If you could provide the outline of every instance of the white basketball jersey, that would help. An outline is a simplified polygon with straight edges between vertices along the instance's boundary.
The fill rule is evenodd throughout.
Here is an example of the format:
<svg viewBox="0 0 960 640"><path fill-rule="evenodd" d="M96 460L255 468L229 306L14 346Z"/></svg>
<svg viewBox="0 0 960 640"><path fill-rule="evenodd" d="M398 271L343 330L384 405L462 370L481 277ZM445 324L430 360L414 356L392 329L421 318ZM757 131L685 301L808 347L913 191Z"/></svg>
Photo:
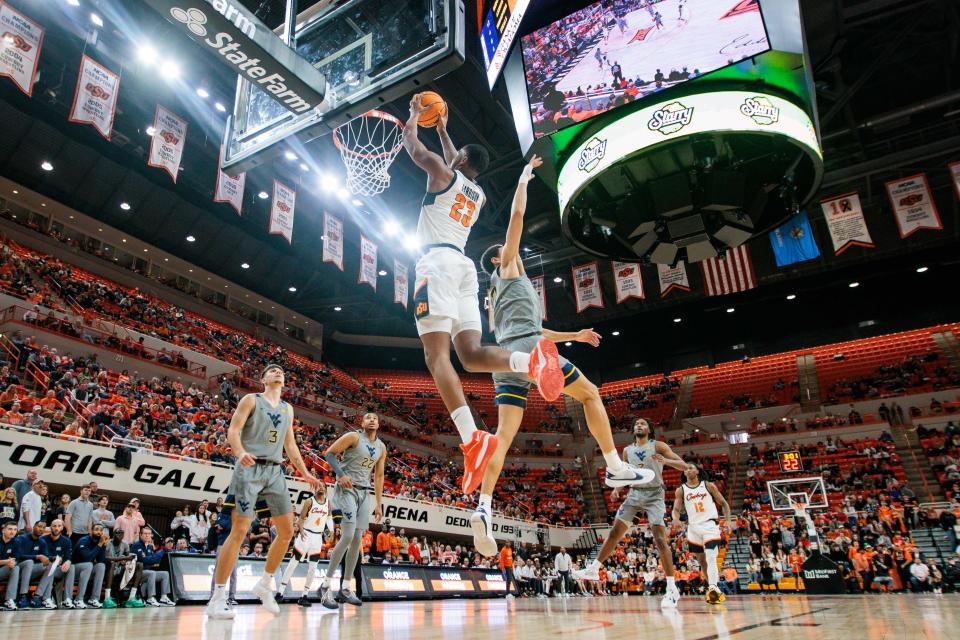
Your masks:
<svg viewBox="0 0 960 640"><path fill-rule="evenodd" d="M332 521L330 514L329 499L319 504L316 498L312 498L312 504L304 524L304 529L310 533L321 534L328 525L332 530Z"/></svg>
<svg viewBox="0 0 960 640"><path fill-rule="evenodd" d="M485 196L481 188L458 171L455 171L453 180L447 188L440 192L432 193L428 192L424 197L418 223L417 238L421 247L436 244L449 244L463 252L472 226L475 222L485 201Z"/></svg>
<svg viewBox="0 0 960 640"><path fill-rule="evenodd" d="M685 482L681 485L684 497L684 504L689 524L697 524L712 520L718 520L718 510L711 494L707 491L705 483L701 482L697 487L691 488Z"/></svg>

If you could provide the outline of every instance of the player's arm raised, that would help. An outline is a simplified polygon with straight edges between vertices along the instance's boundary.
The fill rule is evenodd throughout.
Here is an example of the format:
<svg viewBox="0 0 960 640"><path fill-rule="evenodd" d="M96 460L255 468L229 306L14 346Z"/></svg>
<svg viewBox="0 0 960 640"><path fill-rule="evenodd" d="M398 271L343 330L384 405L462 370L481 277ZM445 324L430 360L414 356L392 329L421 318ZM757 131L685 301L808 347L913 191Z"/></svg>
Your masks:
<svg viewBox="0 0 960 640"><path fill-rule="evenodd" d="M734 528L734 523L729 503L725 499L719 490L713 482L706 482L705 485L708 491L713 498L715 502L720 508L726 523L728 532L733 532Z"/></svg>
<svg viewBox="0 0 960 640"><path fill-rule="evenodd" d="M533 155L530 160L525 166L519 180L513 199L510 218L503 248L501 249L500 262L504 269L509 269L518 257L523 230L524 217L527 203L527 186L533 175L533 170L541 166L543 162L539 156ZM513 274L503 274L508 277Z"/></svg>
<svg viewBox="0 0 960 640"><path fill-rule="evenodd" d="M322 481L313 476L307 468L295 439L294 431L292 427L287 430L284 442L284 449L288 458L300 474L303 480L315 489ZM290 406L291 420L293 410Z"/></svg>
<svg viewBox="0 0 960 640"><path fill-rule="evenodd" d="M339 463L337 456L345 451L359 442L359 434L356 432L350 432L343 435L327 448L324 454L324 459L334 472L338 482L344 489L352 489L352 481L349 476L344 475L343 470Z"/></svg>
<svg viewBox="0 0 960 640"><path fill-rule="evenodd" d="M410 115L403 129L403 145L415 164L428 173L428 191L438 191L448 186L455 175L453 171L440 156L426 148L418 136L419 128L418 119L423 110L419 94L414 96L410 103Z"/></svg>
<svg viewBox="0 0 960 640"><path fill-rule="evenodd" d="M373 514L375 522L379 523L382 518L382 498L384 483L385 471L385 467L387 456L386 449L384 449L384 453L377 463L374 479L376 505Z"/></svg>
<svg viewBox="0 0 960 640"><path fill-rule="evenodd" d="M247 420L254 409L256 405L255 394L247 394L239 402L233 414L228 430L227 439L239 465L243 467L248 467L253 466L256 462L255 457L247 453L243 448L241 440L241 433Z"/></svg>
<svg viewBox="0 0 960 640"><path fill-rule="evenodd" d="M678 486L675 492L675 497L672 510L671 528L675 533L678 531L681 520L681 512L683 500L683 491L682 486Z"/></svg>
<svg viewBox="0 0 960 640"><path fill-rule="evenodd" d="M449 167L458 156L459 151L448 134L446 127L448 121L449 113L445 111L439 118L436 128L441 144L445 161Z"/></svg>

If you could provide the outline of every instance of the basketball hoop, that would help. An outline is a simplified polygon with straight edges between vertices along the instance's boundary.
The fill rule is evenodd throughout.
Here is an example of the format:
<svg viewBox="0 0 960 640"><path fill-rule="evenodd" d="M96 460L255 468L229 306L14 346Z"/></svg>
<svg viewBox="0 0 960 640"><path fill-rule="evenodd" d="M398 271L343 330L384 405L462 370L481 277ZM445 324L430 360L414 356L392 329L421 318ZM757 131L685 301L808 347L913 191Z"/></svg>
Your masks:
<svg viewBox="0 0 960 640"><path fill-rule="evenodd" d="M390 184L390 176L388 170L402 146L403 134L403 123L393 115L377 110L372 110L336 128L333 136L334 144L339 150L347 171L347 189L355 195L373 196L382 193Z"/></svg>

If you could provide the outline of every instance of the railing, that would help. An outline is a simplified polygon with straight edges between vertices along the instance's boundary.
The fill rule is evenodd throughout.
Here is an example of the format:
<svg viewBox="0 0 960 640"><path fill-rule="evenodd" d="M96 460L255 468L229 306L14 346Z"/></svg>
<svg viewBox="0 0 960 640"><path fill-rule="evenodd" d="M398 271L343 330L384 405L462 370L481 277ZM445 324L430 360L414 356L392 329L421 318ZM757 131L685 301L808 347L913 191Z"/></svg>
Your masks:
<svg viewBox="0 0 960 640"><path fill-rule="evenodd" d="M141 442L119 436L114 436L108 441L111 447L125 447L135 449L139 452L146 451L148 455L152 455L155 449L153 444L149 442Z"/></svg>
<svg viewBox="0 0 960 640"><path fill-rule="evenodd" d="M89 326L79 326L63 313L52 312L48 313L38 312L15 305L0 311L0 322L18 322L94 346L180 372L185 372L192 376L207 379L207 366L187 360L181 353L179 357L187 366L179 366L174 363L172 353L159 351L134 342L129 337L126 342L119 340L116 334ZM172 363L166 363L159 360L161 355L170 359Z"/></svg>
<svg viewBox="0 0 960 640"><path fill-rule="evenodd" d="M20 349L12 342L8 336L0 334L0 347L6 352L9 357L9 362L11 362L11 367L15 367L19 361Z"/></svg>
<svg viewBox="0 0 960 640"><path fill-rule="evenodd" d="M45 392L49 386L49 376L33 362L28 362L24 369L24 375L25 381L32 382L35 388Z"/></svg>

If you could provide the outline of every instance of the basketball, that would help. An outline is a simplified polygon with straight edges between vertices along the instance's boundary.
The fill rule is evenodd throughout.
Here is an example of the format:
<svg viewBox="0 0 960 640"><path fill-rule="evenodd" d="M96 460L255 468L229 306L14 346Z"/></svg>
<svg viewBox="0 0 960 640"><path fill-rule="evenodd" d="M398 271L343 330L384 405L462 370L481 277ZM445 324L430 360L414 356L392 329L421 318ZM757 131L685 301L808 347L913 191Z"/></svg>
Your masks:
<svg viewBox="0 0 960 640"><path fill-rule="evenodd" d="M444 100L438 93L431 91L425 91L420 94L422 103L424 109L418 120L418 124L422 127L432 128L437 125L441 117L445 116L447 112L447 106Z"/></svg>

